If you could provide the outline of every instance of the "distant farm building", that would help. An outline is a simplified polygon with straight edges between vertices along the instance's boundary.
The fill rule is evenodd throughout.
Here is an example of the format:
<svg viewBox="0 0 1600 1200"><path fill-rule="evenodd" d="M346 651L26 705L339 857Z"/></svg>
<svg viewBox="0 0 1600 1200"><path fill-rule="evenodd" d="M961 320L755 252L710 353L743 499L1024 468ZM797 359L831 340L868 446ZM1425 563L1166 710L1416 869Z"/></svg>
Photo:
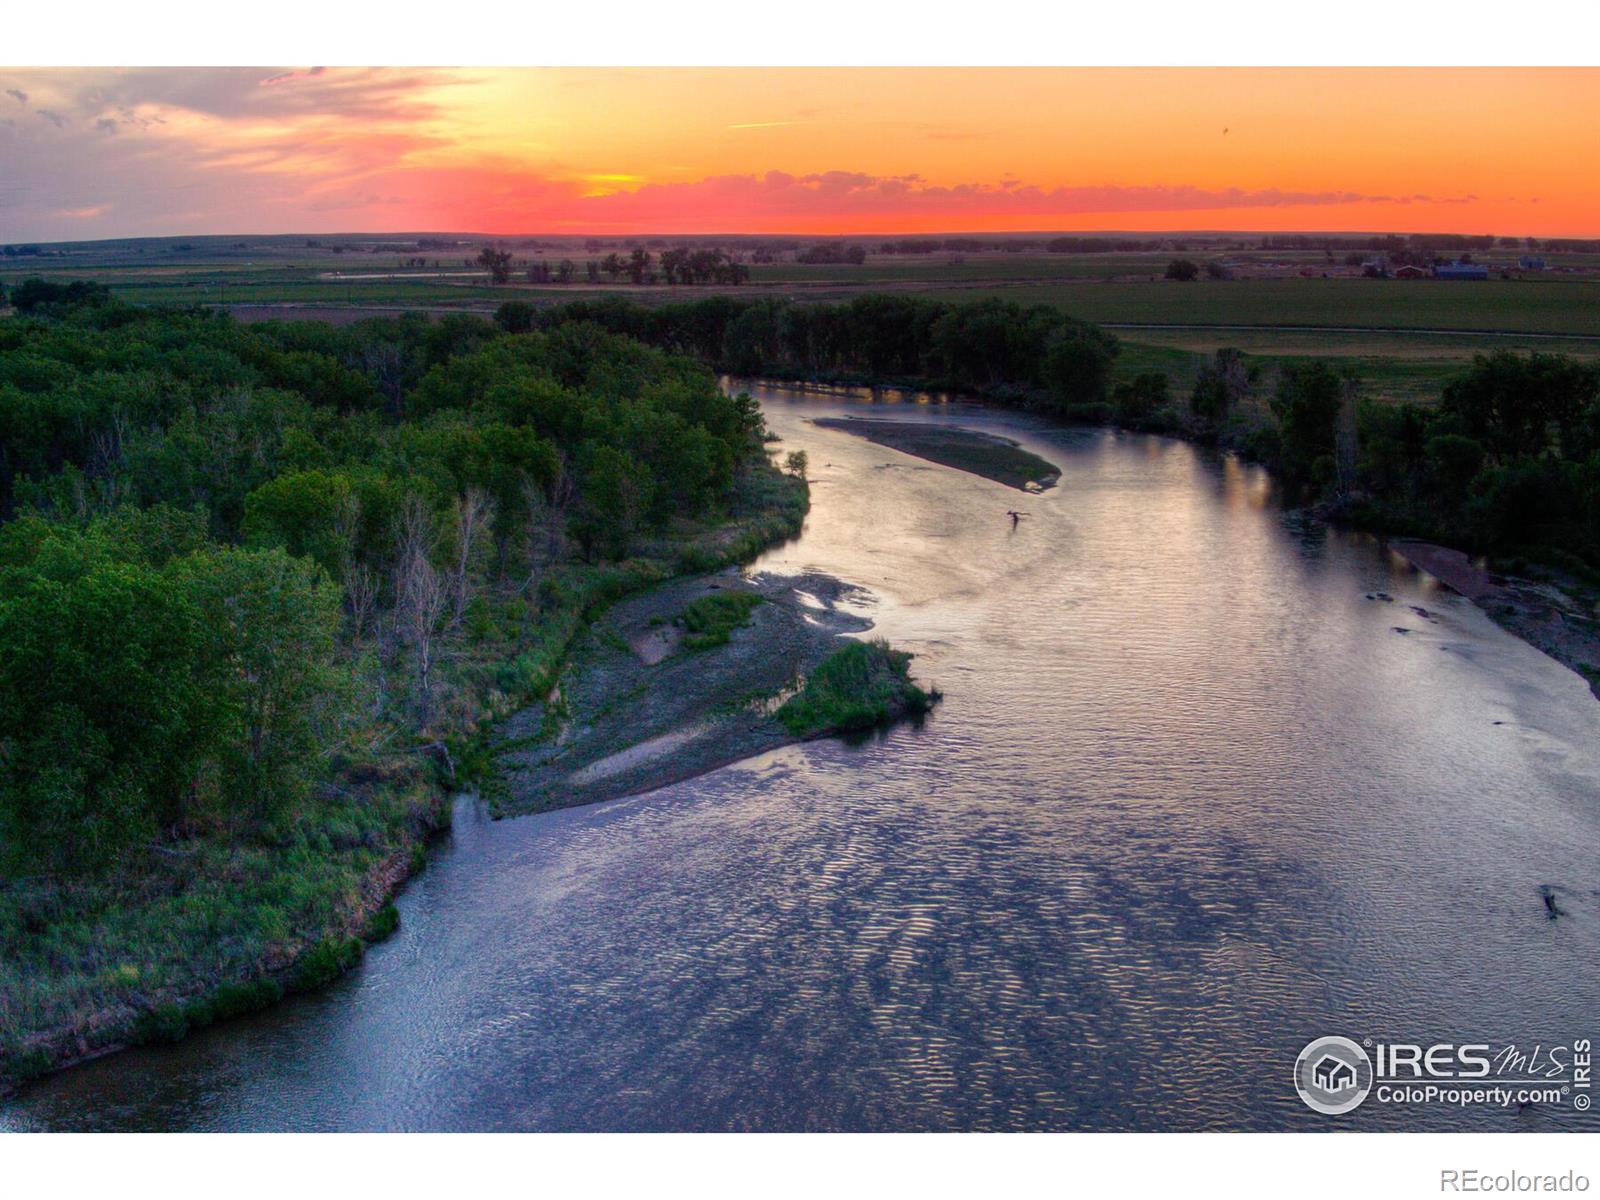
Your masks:
<svg viewBox="0 0 1600 1200"><path fill-rule="evenodd" d="M1428 272L1422 267L1408 264L1397 268L1393 273L1393 278L1410 280L1426 278Z"/></svg>
<svg viewBox="0 0 1600 1200"><path fill-rule="evenodd" d="M1434 268L1434 278L1453 280L1486 280L1490 277L1487 265L1456 262L1458 263L1442 264Z"/></svg>

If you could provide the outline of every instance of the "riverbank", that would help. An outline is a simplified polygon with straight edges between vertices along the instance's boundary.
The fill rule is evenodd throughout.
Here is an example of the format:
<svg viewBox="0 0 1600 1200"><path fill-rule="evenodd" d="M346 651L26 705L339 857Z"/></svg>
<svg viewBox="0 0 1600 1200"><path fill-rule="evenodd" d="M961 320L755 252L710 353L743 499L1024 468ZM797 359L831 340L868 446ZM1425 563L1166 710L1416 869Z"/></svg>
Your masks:
<svg viewBox="0 0 1600 1200"><path fill-rule="evenodd" d="M1493 573L1482 560L1474 560L1461 551L1410 539L1391 539L1387 544L1392 551L1484 610L1496 623L1583 677L1600 700L1600 624L1596 599L1577 578L1553 573L1542 580Z"/></svg>
<svg viewBox="0 0 1600 1200"><path fill-rule="evenodd" d="M144 857L105 877L32 876L0 885L0 1095L31 1078L136 1044L180 1039L192 1028L265 1007L292 993L321 987L360 961L364 946L395 928L392 897L425 862L424 844L449 823L449 792L483 781L489 730L551 691L575 646L608 605L679 576L732 566L799 532L809 502L805 482L764 462L745 473L729 511L714 521L680 526L620 564L567 566L547 578L538 618L512 622L503 636L462 629L441 666L436 719L414 743L396 744L385 735L363 753L330 761L314 816L302 815L252 841L198 837L176 847L152 845Z"/></svg>
<svg viewBox="0 0 1600 1200"><path fill-rule="evenodd" d="M851 638L873 625L863 613L871 599L860 589L823 574L743 577L733 570L668 583L614 605L586 628L550 698L517 714L503 725L496 756L503 781L494 789L493 811L503 816L576 806L654 790L793 743L860 728L848 715L818 704L819 717L800 719L808 687L841 651L869 652ZM871 712L870 726L926 710L932 699L911 683L905 669L909 656L873 649L892 665L882 704ZM698 629L707 606L732 614L710 637Z"/></svg>

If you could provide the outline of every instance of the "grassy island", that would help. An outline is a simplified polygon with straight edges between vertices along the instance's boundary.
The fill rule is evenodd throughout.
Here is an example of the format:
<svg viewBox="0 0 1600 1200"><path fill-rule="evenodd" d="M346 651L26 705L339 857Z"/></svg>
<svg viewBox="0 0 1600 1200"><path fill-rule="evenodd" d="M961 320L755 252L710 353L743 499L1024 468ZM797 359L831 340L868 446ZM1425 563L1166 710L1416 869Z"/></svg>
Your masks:
<svg viewBox="0 0 1600 1200"><path fill-rule="evenodd" d="M807 676L801 689L778 710L777 717L794 736L805 737L844 732L856 732L885 725L903 716L927 713L940 697L938 691L924 691L909 676L910 653L893 649L882 638L864 642L851 642L834 651Z"/></svg>

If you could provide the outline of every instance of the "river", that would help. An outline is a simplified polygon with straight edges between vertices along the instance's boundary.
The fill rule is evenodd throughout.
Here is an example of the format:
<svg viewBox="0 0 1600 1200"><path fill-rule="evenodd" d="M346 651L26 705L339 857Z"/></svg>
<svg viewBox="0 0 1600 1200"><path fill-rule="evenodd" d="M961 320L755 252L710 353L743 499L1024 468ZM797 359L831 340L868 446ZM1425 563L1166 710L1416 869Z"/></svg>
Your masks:
<svg viewBox="0 0 1600 1200"><path fill-rule="evenodd" d="M1295 1055L1313 1036L1545 1045L1591 1035L1600 1006L1600 708L1582 681L1365 537L1338 532L1283 511L1264 472L1169 439L1061 427L973 406L760 389L770 425L810 459L814 506L801 539L765 554L753 570L827 572L870 589L862 608L946 696L930 720L855 743L811 742L631 800L494 823L463 799L453 832L399 899L401 929L333 988L168 1045L118 1054L38 1083L0 1109L0 1129L720 1130L1592 1128L1570 1110L1367 1105L1335 1120L1302 1106L1290 1082ZM1003 432L1062 468L1059 487L1035 497L808 423L812 416L874 414ZM1548 884L1567 916L1548 920L1539 889Z"/></svg>

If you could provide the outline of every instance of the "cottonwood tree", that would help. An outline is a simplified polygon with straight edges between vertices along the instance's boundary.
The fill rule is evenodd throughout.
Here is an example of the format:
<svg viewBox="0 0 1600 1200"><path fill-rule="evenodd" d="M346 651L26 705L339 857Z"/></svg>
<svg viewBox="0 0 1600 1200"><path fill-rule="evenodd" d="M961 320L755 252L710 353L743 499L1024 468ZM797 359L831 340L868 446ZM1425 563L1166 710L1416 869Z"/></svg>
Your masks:
<svg viewBox="0 0 1600 1200"><path fill-rule="evenodd" d="M346 604L350 614L351 640L352 649L358 653L362 646L365 633L376 606L378 594L378 575L364 563L354 563L346 573L345 581Z"/></svg>
<svg viewBox="0 0 1600 1200"><path fill-rule="evenodd" d="M416 679L418 728L425 729L431 718L433 674L436 664L440 624L448 602L448 585L430 560L435 538L432 518L419 498L411 497L404 512L400 541L400 551L394 586L396 601L394 620L400 636L410 647Z"/></svg>
<svg viewBox="0 0 1600 1200"><path fill-rule="evenodd" d="M1212 361L1200 364L1190 402L1191 413L1201 422L1211 426L1221 426L1238 404L1248 396L1258 375L1256 368L1247 365L1244 354L1236 348L1226 347L1217 350Z"/></svg>
<svg viewBox="0 0 1600 1200"><path fill-rule="evenodd" d="M470 569L475 548L493 519L494 504L482 490L473 487L457 498L454 507L457 537L456 554L451 585L452 609L450 624L452 628L459 626L471 597Z"/></svg>
<svg viewBox="0 0 1600 1200"><path fill-rule="evenodd" d="M261 551L215 546L184 561L181 577L200 614L216 676L210 687L211 704L224 726L219 748L227 793L242 797L255 816L280 810L301 793L318 758L321 708L332 687L331 659L339 618L339 591L317 564L275 548Z"/></svg>

